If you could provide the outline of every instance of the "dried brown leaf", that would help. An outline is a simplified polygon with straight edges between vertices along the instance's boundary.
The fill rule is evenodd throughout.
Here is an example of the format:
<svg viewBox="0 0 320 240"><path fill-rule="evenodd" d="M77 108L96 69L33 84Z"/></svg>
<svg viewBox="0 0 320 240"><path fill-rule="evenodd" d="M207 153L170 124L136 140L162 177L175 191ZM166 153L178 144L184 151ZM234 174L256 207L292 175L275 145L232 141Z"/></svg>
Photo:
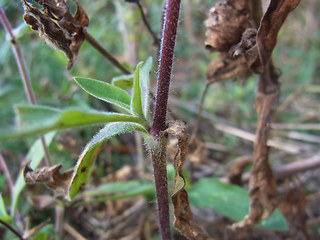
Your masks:
<svg viewBox="0 0 320 240"><path fill-rule="evenodd" d="M206 37L205 46L207 50L215 51L228 52L231 47L239 42L241 38L243 32L248 28L254 27L253 21L248 11L248 1L238 1L242 3L237 4L233 1L231 2L236 5L232 6L229 2L223 3L218 3L212 8L210 10L208 19L204 22L206 29ZM242 12L238 10L235 6L244 10Z"/></svg>
<svg viewBox="0 0 320 240"><path fill-rule="evenodd" d="M243 156L236 159L229 164L228 164L227 168L227 172L229 181L231 184L235 184L241 186L242 184L242 175L245 169L248 165L252 163L253 159L252 160L252 156Z"/></svg>
<svg viewBox="0 0 320 240"><path fill-rule="evenodd" d="M191 138L188 144L188 154L187 156L189 161L193 163L201 163L206 154L208 153L206 149L205 144L204 142L197 138L193 138L192 140Z"/></svg>
<svg viewBox="0 0 320 240"><path fill-rule="evenodd" d="M24 179L26 183L31 184L42 183L54 192L56 197L62 198L67 194L68 190L68 186L71 180L72 175L73 173L73 169L70 169L61 174L60 170L62 166L61 164L52 166L50 167L45 167L34 170L31 169L28 163L23 170Z"/></svg>
<svg viewBox="0 0 320 240"><path fill-rule="evenodd" d="M89 22L89 20L84 10L78 1L76 1L77 7L76 14L75 12L74 20L79 24L80 24L81 27L85 27L88 26Z"/></svg>
<svg viewBox="0 0 320 240"><path fill-rule="evenodd" d="M282 25L289 13L297 7L301 0L271 0L268 8L262 19L257 35L257 44L259 51L260 60L263 66L268 62L270 58L277 41L277 36L280 29Z"/></svg>
<svg viewBox="0 0 320 240"><path fill-rule="evenodd" d="M200 240L204 240L211 239L194 223L192 214L188 200L188 195L184 188L185 184L184 178L182 174L182 168L184 163L186 159L188 140L187 127L185 123L181 121L175 121L165 132L172 135L178 139L178 151L175 156L174 161L174 165L175 173L173 189L172 200L174 207L174 224L175 228L179 230L181 234L189 239Z"/></svg>
<svg viewBox="0 0 320 240"><path fill-rule="evenodd" d="M279 209L283 214L287 220L290 226L289 231L293 239L305 239L307 240L312 239L309 232L307 224L308 216L306 212L307 199L303 190L302 187L294 183L292 188L289 186L293 184L288 181L287 180L285 187L285 192L282 198L279 203Z"/></svg>
<svg viewBox="0 0 320 240"><path fill-rule="evenodd" d="M250 11L250 5L249 0L227 0L228 5L229 4L239 11L245 14L248 14Z"/></svg>
<svg viewBox="0 0 320 240"><path fill-rule="evenodd" d="M231 229L235 230L242 228L249 227L260 222L264 218L268 217L274 210L278 204L277 190L272 170L268 162L269 150L267 144L270 128L272 112L278 99L277 82L277 77L274 73L274 67L269 63L262 74L260 75L258 91L255 105L258 118L256 136L254 144L253 165L249 182L249 195L250 201L249 212L242 221L233 225Z"/></svg>

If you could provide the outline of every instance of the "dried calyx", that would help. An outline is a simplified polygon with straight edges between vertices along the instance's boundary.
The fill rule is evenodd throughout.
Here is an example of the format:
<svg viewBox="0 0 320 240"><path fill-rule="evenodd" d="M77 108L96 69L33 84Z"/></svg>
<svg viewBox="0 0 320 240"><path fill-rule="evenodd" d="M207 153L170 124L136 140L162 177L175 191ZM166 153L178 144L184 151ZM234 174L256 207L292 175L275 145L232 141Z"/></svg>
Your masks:
<svg viewBox="0 0 320 240"><path fill-rule="evenodd" d="M24 18L25 22L30 25L32 29L38 31L40 36L44 38L46 42L65 53L69 60L67 65L67 69L71 68L75 61L79 50L82 44L85 39L85 35L83 30L84 26L88 26L89 20L84 10L78 1L74 0L77 7L75 15L72 15L67 4L67 0L34 0L42 7L39 9L33 6L25 0L23 0L25 13Z"/></svg>
<svg viewBox="0 0 320 240"><path fill-rule="evenodd" d="M206 49L211 51L228 52L231 47L239 42L241 38L243 32L248 28L254 27L254 23L251 17L249 8L242 6L240 10L236 8L241 6L234 5L229 1L221 3L218 3L212 8L210 10L208 19L205 22L206 30L206 34L207 40L205 41L205 45Z"/></svg>
<svg viewBox="0 0 320 240"><path fill-rule="evenodd" d="M219 57L213 60L209 65L207 71L207 75L208 83L212 83L225 80L236 77L242 79L247 79L251 74L251 70L247 60L248 56L245 54L249 51L249 55L251 56L250 48L255 47L255 41L250 45L248 41L255 40L256 33L255 24L250 12L249 2L245 0L244 1L226 0L228 1L218 3L212 8L210 10L208 18L205 22L206 30L206 35L205 48L210 51L217 51L221 53ZM253 38L247 39L247 34L245 34L247 29L255 30Z"/></svg>

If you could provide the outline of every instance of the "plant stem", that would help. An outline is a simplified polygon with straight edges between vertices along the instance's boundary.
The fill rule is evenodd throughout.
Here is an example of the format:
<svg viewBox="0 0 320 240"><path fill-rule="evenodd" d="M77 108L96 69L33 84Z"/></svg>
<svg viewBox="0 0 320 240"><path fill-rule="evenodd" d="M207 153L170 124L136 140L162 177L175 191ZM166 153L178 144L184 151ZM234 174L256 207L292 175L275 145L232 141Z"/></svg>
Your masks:
<svg viewBox="0 0 320 240"><path fill-rule="evenodd" d="M161 131L165 130L166 126L166 118L168 97L173 60L176 35L178 23L179 14L180 6L180 0L168 0L166 4L166 9L164 26L161 43L160 56L160 62L158 68L157 91L156 101L154 115L154 120L153 125L151 130L151 134L158 137Z"/></svg>
<svg viewBox="0 0 320 240"><path fill-rule="evenodd" d="M157 91L153 123L150 133L155 137L153 146L151 146L151 152L153 164L156 193L160 233L163 240L170 240L171 238L168 189L168 184L166 166L166 149L167 137L162 133L166 128L166 122L167 106L173 60L174 50L179 16L180 4L180 0L166 0L166 8L164 26L162 33L160 56L160 60L158 68Z"/></svg>
<svg viewBox="0 0 320 240"><path fill-rule="evenodd" d="M159 141L155 140L156 143L154 148L151 153L152 158L153 162L154 176L156 192L157 203L158 217L159 227L162 240L171 240L170 220L169 207L168 184L167 174L166 161L166 146L167 142L165 136L161 137L157 140Z"/></svg>
<svg viewBox="0 0 320 240"><path fill-rule="evenodd" d="M107 59L116 67L123 73L126 74L131 74L131 72L127 69L116 59L105 49L85 30L83 30L84 34L85 34L85 38L91 45L93 47Z"/></svg>
<svg viewBox="0 0 320 240"><path fill-rule="evenodd" d="M199 106L199 109L197 115L196 121L194 125L193 133L192 134L191 139L195 139L197 136L199 129L201 119L202 115L203 108L205 97L211 84L210 81L207 81L205 87L202 92L201 94L201 98Z"/></svg>
<svg viewBox="0 0 320 240"><path fill-rule="evenodd" d="M142 19L142 20L148 31L153 38L154 42L153 44L158 47L160 47L160 41L158 37L156 35L151 28L149 23L147 19L143 10L143 8L140 2L141 1L137 1L136 3L139 9Z"/></svg>
<svg viewBox="0 0 320 240"><path fill-rule="evenodd" d="M23 83L25 92L27 97L30 104L35 105L36 105L36 101L34 93L31 84L30 78L28 73L23 55L19 46L12 31L12 28L3 10L0 5L0 19L5 29L9 35L10 37L10 41L12 49L13 50L16 61L17 66ZM50 164L49 156L49 152L43 136L41 135L40 137L42 145L45 155L44 160L46 165L49 166Z"/></svg>

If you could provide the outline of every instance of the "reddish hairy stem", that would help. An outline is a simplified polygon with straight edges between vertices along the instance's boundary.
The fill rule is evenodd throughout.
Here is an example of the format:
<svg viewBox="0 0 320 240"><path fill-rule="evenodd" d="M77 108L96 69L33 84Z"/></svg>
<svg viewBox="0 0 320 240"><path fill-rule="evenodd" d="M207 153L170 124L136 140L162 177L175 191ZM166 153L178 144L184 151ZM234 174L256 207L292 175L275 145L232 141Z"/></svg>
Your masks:
<svg viewBox="0 0 320 240"><path fill-rule="evenodd" d="M178 22L180 6L180 0L168 0L166 6L166 10L164 26L161 43L160 56L160 60L158 68L157 92L154 116L154 120L152 128L150 133L155 136L159 136L161 131L165 130L166 126L166 119L168 96L173 60L174 50L176 37Z"/></svg>
<svg viewBox="0 0 320 240"><path fill-rule="evenodd" d="M166 140L164 136L160 140L159 144L156 148L156 151L152 151L152 158L153 162L154 176L156 192L157 203L158 217L159 227L162 240L171 240L170 220L169 207L168 184L166 164Z"/></svg>
<svg viewBox="0 0 320 240"><path fill-rule="evenodd" d="M158 69L157 89L157 93L154 114L153 125L150 131L151 135L155 136L155 140L156 144L152 147L152 155L157 202L160 233L163 240L170 240L171 238L169 207L168 184L166 166L166 137L162 133L166 127L166 118L168 97L173 60L174 51L180 8L180 0L167 0L166 4L166 8L164 26L162 33L160 55L160 59Z"/></svg>

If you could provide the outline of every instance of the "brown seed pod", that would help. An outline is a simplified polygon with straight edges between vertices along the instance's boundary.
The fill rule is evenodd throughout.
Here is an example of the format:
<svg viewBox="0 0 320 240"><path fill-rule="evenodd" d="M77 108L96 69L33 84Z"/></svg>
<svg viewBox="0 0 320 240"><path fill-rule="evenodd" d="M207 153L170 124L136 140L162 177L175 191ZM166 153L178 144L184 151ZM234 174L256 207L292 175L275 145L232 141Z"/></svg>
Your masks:
<svg viewBox="0 0 320 240"><path fill-rule="evenodd" d="M255 26L249 14L244 13L235 8L231 5L227 3L217 3L214 7L210 9L209 15L208 19L204 23L206 27L206 37L205 46L207 50L213 51L228 52L231 47L236 44L241 40L242 33L248 28Z"/></svg>

